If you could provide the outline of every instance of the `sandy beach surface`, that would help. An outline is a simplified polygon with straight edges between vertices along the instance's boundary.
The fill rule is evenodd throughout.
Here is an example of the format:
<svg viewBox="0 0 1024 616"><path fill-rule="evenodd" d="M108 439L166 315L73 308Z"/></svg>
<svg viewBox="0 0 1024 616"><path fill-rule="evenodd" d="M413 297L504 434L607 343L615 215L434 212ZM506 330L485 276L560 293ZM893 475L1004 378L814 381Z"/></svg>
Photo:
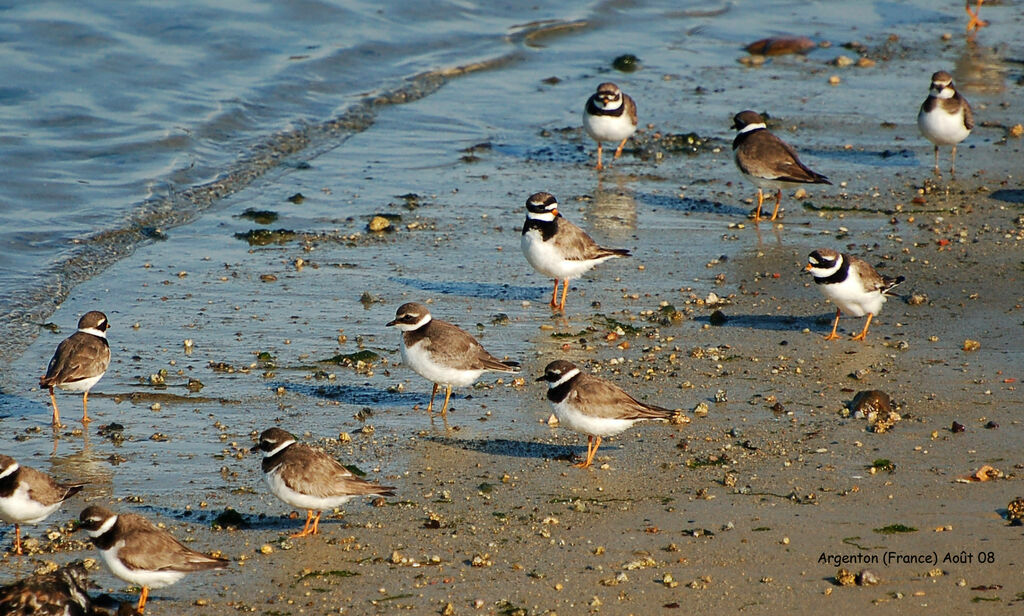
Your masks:
<svg viewBox="0 0 1024 616"><path fill-rule="evenodd" d="M97 552L67 525L90 502L148 515L196 548L232 559L228 571L197 574L151 595L146 614L514 614L799 613L882 609L887 613L1018 613L1024 606L1024 528L1007 523L1007 504L1024 493L1024 425L1021 414L1024 236L1021 138L1009 135L1021 114L1022 48L1009 45L1022 19L994 6L988 17L1001 20L966 44L959 20L902 29L876 24L804 57L782 57L753 69L736 61L746 40L715 42L736 50L728 65L693 58L694 69L673 67L671 53L703 55L685 40L637 43L644 69L630 74L610 73L611 56L551 65L557 54L596 48L613 26L597 23L525 45L526 60L459 77L418 102L393 107L343 144L297 157L189 225L173 229L78 288L51 320L61 331L45 333L5 371L4 452L62 478L89 481L84 492L40 527L26 527L33 554L11 556L12 527L3 526L0 583ZM250 448L260 430L279 425L396 489L397 496L325 513L319 536L288 540L305 518L269 494ZM484 376L476 387L456 391L447 423L424 412L431 385L400 364L398 333L383 326L406 301L428 302L433 313L472 332L493 354L522 362L520 376ZM555 358L567 358L653 403L682 410L679 423L639 425L602 446L593 469L571 468L587 439L546 423L551 412L536 376ZM556 194L564 214L606 245L629 248L635 256L606 263L572 285L564 316L547 308L551 282L527 266L518 247L525 199L540 189ZM755 226L747 217L755 190L741 181L731 161L730 115L747 107L771 112L771 127L835 184L784 196L782 221ZM844 317L839 341L824 341L834 312L802 270L808 251L829 246L861 256L887 275L907 278L860 343L849 341L864 320ZM33 384L58 343L90 308L107 311L113 364L90 398L88 431L78 425L79 396L58 395L67 427L51 435L47 395ZM932 150L913 121L932 71L953 69L980 122L960 152L956 180L931 175ZM621 158L600 174L593 170L593 145L580 131L579 113L594 84L614 78L639 102L642 130ZM887 392L901 420L884 432L850 411L858 391ZM136 595L99 565L91 577L115 600L133 601ZM856 38L875 66L836 67L830 58L861 55L838 45ZM878 584L840 586L839 569L873 573ZM375 215L389 218L389 232L367 230ZM988 482L968 479L987 465L996 470Z"/></svg>

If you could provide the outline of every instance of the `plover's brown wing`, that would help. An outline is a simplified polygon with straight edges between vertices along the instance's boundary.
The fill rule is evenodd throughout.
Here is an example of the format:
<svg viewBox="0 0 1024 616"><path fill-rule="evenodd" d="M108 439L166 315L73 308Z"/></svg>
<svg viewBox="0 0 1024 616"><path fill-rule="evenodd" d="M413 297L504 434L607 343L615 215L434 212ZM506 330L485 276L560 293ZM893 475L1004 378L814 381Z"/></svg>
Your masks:
<svg viewBox="0 0 1024 616"><path fill-rule="evenodd" d="M973 111L968 102L968 101L957 92L953 99L961 102L963 106L964 120L964 127L968 130L972 130L975 125Z"/></svg>
<svg viewBox="0 0 1024 616"><path fill-rule="evenodd" d="M86 484L70 484L66 485L56 482L52 477L33 468L22 466L21 471L21 478L29 487L29 498L43 505L48 506L65 500L80 491Z"/></svg>
<svg viewBox="0 0 1024 616"><path fill-rule="evenodd" d="M736 148L735 155L737 164L743 172L754 177L796 183L818 183L831 184L826 177L810 169L801 162L794 148L767 130L757 130L747 134L740 147Z"/></svg>
<svg viewBox="0 0 1024 616"><path fill-rule="evenodd" d="M290 463L280 471L280 477L288 487L299 493L320 498L340 497L350 495L368 495L375 494L387 496L393 495L394 487L381 485L367 481L355 475L336 460L324 452L300 443L289 446Z"/></svg>
<svg viewBox="0 0 1024 616"><path fill-rule="evenodd" d="M597 418L608 419L666 419L675 414L673 410L639 402L632 396L614 384L599 378L581 373L569 394L567 400L574 404L580 411Z"/></svg>
<svg viewBox="0 0 1024 616"><path fill-rule="evenodd" d="M556 219L558 226L553 241L556 248L565 260L578 261L585 261L612 256L624 257L631 256L630 251L626 249L616 249L601 247L584 231L580 227L560 216Z"/></svg>
<svg viewBox="0 0 1024 616"><path fill-rule="evenodd" d="M879 291L887 295L893 288L904 281L906 277L900 276L893 278L879 274L870 264L860 258L849 255L844 255L844 258L848 260L851 267L855 272L865 289L865 291Z"/></svg>
<svg viewBox="0 0 1024 616"><path fill-rule="evenodd" d="M475 370L484 369L493 371L512 372L519 370L516 366L500 360L492 355L471 335L453 324L433 318L427 325L427 338L431 341L429 349L432 359L436 362L449 367L460 370Z"/></svg>
<svg viewBox="0 0 1024 616"><path fill-rule="evenodd" d="M630 96L623 93L624 104L626 112L633 126L637 126L638 122L637 108L634 100Z"/></svg>
<svg viewBox="0 0 1024 616"><path fill-rule="evenodd" d="M118 515L118 523L125 545L118 550L117 557L128 569L151 571L161 571L168 570L186 572L225 568L229 562L225 559L209 556L186 547L168 532L158 528L142 516L122 513Z"/></svg>
<svg viewBox="0 0 1024 616"><path fill-rule="evenodd" d="M60 343L48 366L46 375L40 379L40 385L45 387L66 383L71 383L99 375L106 371L110 361L110 355L109 346L106 339L90 334L82 332L77 332Z"/></svg>

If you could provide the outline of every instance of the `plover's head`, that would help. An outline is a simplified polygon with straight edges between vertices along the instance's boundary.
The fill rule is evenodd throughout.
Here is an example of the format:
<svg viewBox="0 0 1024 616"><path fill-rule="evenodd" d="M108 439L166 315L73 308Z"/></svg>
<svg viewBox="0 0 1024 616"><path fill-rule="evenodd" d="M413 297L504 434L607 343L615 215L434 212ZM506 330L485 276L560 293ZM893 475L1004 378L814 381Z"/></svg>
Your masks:
<svg viewBox="0 0 1024 616"><path fill-rule="evenodd" d="M766 128L765 121L761 115L754 111L750 110L746 110L734 115L732 128L740 132L748 132L752 130Z"/></svg>
<svg viewBox="0 0 1024 616"><path fill-rule="evenodd" d="M564 360L556 360L551 362L545 367L544 374L540 377L536 379L537 382L544 381L548 383L549 388L554 388L568 381L580 373L580 370L571 362Z"/></svg>
<svg viewBox="0 0 1024 616"><path fill-rule="evenodd" d="M0 479L7 477L16 472L20 467L17 461L13 458L9 456L0 454Z"/></svg>
<svg viewBox="0 0 1024 616"><path fill-rule="evenodd" d="M558 216L558 204L554 196L546 192L539 192L530 196L526 202L527 210L527 218L536 220L551 222Z"/></svg>
<svg viewBox="0 0 1024 616"><path fill-rule="evenodd" d="M426 324L432 319L429 310L421 304L412 302L401 305L396 312L396 318L385 325L388 326L394 326L403 331L410 331L418 329Z"/></svg>
<svg viewBox="0 0 1024 616"><path fill-rule="evenodd" d="M105 332L110 326L106 316L103 312L97 311L90 311L83 315L78 322L78 330L93 334L98 336L105 337Z"/></svg>
<svg viewBox="0 0 1024 616"><path fill-rule="evenodd" d="M267 429L260 434L259 441L250 450L251 452L262 451L265 457L271 457L286 447L296 442L293 435L282 429L276 427Z"/></svg>
<svg viewBox="0 0 1024 616"><path fill-rule="evenodd" d="M811 252L808 256L808 263L804 270L811 272L815 278L825 278L836 272L842 264L842 257L840 253L834 250L826 248L822 248Z"/></svg>
<svg viewBox="0 0 1024 616"><path fill-rule="evenodd" d="M952 76L948 73L944 71L939 71L932 75L930 87L930 94L939 98L952 98L955 94L955 89Z"/></svg>
<svg viewBox="0 0 1024 616"><path fill-rule="evenodd" d="M100 506L93 505L88 507L81 512L79 519L79 528L86 530L91 537L99 537L108 531L116 523L118 516L110 510Z"/></svg>
<svg viewBox="0 0 1024 616"><path fill-rule="evenodd" d="M622 92L616 84L609 82L599 84L595 94L595 99L597 103L602 109L609 110L617 109L622 106L623 102L622 96Z"/></svg>

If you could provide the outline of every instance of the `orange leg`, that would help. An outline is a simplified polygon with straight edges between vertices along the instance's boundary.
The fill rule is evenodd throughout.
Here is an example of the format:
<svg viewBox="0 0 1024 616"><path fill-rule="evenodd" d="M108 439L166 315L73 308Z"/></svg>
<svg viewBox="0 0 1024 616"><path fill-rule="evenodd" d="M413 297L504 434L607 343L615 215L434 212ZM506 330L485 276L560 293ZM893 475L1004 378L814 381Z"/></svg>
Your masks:
<svg viewBox="0 0 1024 616"><path fill-rule="evenodd" d="M862 331L858 334L852 337L852 340L860 341L864 340L868 331L868 328L873 317L872 313L868 313L868 317L866 321L865 325Z"/></svg>
<svg viewBox="0 0 1024 616"><path fill-rule="evenodd" d="M83 416L82 420L81 420L83 424L87 424L92 421L87 414L87 406L88 390L83 395Z"/></svg>
<svg viewBox="0 0 1024 616"><path fill-rule="evenodd" d="M22 548L20 538L20 525L16 523L15 526L16 534L14 550L17 555L22 555Z"/></svg>
<svg viewBox="0 0 1024 616"><path fill-rule="evenodd" d="M559 305L559 310L564 312L564 309L568 287L569 280L565 279L563 282L563 290L561 298L561 301Z"/></svg>
<svg viewBox="0 0 1024 616"><path fill-rule="evenodd" d="M149 589L147 586L143 586L141 592L139 602L136 611L140 614L144 612L144 608L147 600L148 599Z"/></svg>
<svg viewBox="0 0 1024 616"><path fill-rule="evenodd" d="M597 150L598 160L596 166L596 170L603 170L602 157L602 142L598 141L598 146Z"/></svg>
<svg viewBox="0 0 1024 616"><path fill-rule="evenodd" d="M826 340L834 340L840 338L840 336L836 334L839 321L841 311L837 308L836 312L836 316L832 332L823 339Z"/></svg>
<svg viewBox="0 0 1024 616"><path fill-rule="evenodd" d="M318 529L318 525L323 511L318 511L313 521L313 525L312 529L311 534L318 534L319 530Z"/></svg>
<svg viewBox="0 0 1024 616"><path fill-rule="evenodd" d="M589 462L591 458L592 447L593 443L593 436L589 435L588 436L587 454L585 459L579 462L572 465L577 468L586 468L589 466Z"/></svg>
<svg viewBox="0 0 1024 616"><path fill-rule="evenodd" d="M554 288L553 293L550 304L552 308L558 308L557 297L559 284L559 280L557 277L554 282Z"/></svg>
<svg viewBox="0 0 1024 616"><path fill-rule="evenodd" d="M53 423L52 421L54 427L61 427L58 405L56 400L54 391L54 387L49 387L49 392L53 408Z"/></svg>
<svg viewBox="0 0 1024 616"><path fill-rule="evenodd" d="M760 214L764 198L762 189L758 188L757 205L754 218L754 222L757 223L760 221Z"/></svg>
<svg viewBox="0 0 1024 616"><path fill-rule="evenodd" d="M586 459L579 463L573 465L574 467L581 468L589 468L592 464L594 458L602 440L601 436L594 437L588 435L588 451Z"/></svg>
<svg viewBox="0 0 1024 616"><path fill-rule="evenodd" d="M628 137L624 139L621 142L618 146L615 153L614 158L617 159L621 156L622 151L625 144L628 139Z"/></svg>
<svg viewBox="0 0 1024 616"><path fill-rule="evenodd" d="M967 32L969 33L973 31L989 25L988 22L980 19L980 9L984 0L977 0L977 7L973 12L970 7L970 0L966 0L965 5L965 10L969 17L969 22L967 25Z"/></svg>
<svg viewBox="0 0 1024 616"><path fill-rule="evenodd" d="M307 518L303 530L297 533L290 535L291 538L297 538L306 536L314 532L310 530L310 526L314 516L312 510L307 510Z"/></svg>
<svg viewBox="0 0 1024 616"><path fill-rule="evenodd" d="M441 412L442 417L446 417L446 412L449 401L451 395L452 389L451 385L446 385L446 393L444 403Z"/></svg>
<svg viewBox="0 0 1024 616"><path fill-rule="evenodd" d="M781 188L777 190L776 201L774 208L773 213L770 219L772 221L776 220L778 213L781 201Z"/></svg>
<svg viewBox="0 0 1024 616"><path fill-rule="evenodd" d="M429 416L432 414L432 406L434 398L438 390L439 386L436 382L433 386L431 395L427 410Z"/></svg>

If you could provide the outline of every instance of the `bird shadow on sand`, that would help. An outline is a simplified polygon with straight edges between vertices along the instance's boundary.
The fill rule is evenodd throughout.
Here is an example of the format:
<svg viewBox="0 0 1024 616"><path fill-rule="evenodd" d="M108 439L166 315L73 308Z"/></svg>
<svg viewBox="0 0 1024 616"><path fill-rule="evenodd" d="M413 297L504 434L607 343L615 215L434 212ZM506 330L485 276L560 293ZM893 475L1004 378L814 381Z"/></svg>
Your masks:
<svg viewBox="0 0 1024 616"><path fill-rule="evenodd" d="M514 440L505 438L489 439L461 439L444 436L428 436L424 440L448 447L475 451L491 455L522 458L566 460L571 460L575 457L586 456L586 446L566 445Z"/></svg>
<svg viewBox="0 0 1024 616"><path fill-rule="evenodd" d="M489 299L510 300L538 300L545 297L549 291L547 286L537 287L518 286L507 284L453 281L433 281L400 277L390 277L389 281L432 293Z"/></svg>
<svg viewBox="0 0 1024 616"><path fill-rule="evenodd" d="M1020 189L1001 189L993 192L989 195L993 199L1009 203L1024 204L1024 190Z"/></svg>
<svg viewBox="0 0 1024 616"><path fill-rule="evenodd" d="M726 320L722 323L718 323L718 327L738 327L759 330L788 331L800 332L804 329L814 330L824 325L828 325L834 317L834 313L826 313L821 315L803 316L772 314L726 315ZM699 316L694 318L695 322L706 323L712 322L710 316Z"/></svg>
<svg viewBox="0 0 1024 616"><path fill-rule="evenodd" d="M354 405L377 407L414 406L418 404L425 406L430 400L429 391L417 392L400 392L360 385L318 385L282 382L272 384L272 388L282 387L290 391L311 397L322 398ZM451 400L468 398L465 394L460 394L453 391Z"/></svg>
<svg viewBox="0 0 1024 616"><path fill-rule="evenodd" d="M749 210L748 208L702 199L697 199L685 197L681 198L677 196L668 194L642 193L636 193L635 200L639 203L652 208L661 208L675 211L697 213L707 213L720 215L745 217Z"/></svg>

